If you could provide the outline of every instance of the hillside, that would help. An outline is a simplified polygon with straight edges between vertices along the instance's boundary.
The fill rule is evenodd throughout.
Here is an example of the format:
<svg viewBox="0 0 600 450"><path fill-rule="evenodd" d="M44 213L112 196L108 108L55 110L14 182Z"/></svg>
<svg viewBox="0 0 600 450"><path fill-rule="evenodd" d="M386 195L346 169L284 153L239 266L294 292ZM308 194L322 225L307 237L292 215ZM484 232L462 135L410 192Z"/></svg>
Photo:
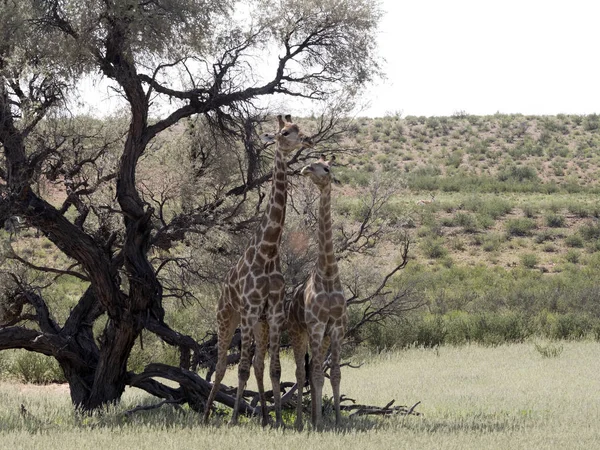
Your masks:
<svg viewBox="0 0 600 450"><path fill-rule="evenodd" d="M412 227L416 245L412 257L420 263L434 264L435 260L442 260L444 264L478 264L536 268L549 274L563 270L565 264L587 264L598 250L600 229L596 222L600 209L596 196L600 188L600 115L543 117L499 114L485 117L462 115L447 117L390 117L375 119L357 119L348 146L365 149L357 155L342 157L338 175L346 184L358 188L387 173L401 180L400 194L393 199L390 214L400 214L405 226ZM344 211L350 209L343 205L355 201L347 198L339 203Z"/></svg>
<svg viewBox="0 0 600 450"><path fill-rule="evenodd" d="M600 284L600 206L598 202L600 166L600 115L544 117L500 114L482 117L461 114L451 117L389 117L373 119L359 118L353 124L352 135L345 144L356 151L341 157L337 175L343 183L335 205L338 221L361 221L364 194L375 185L385 183L395 185L395 193L386 206L387 217L391 223L408 231L411 241L410 262L395 285L409 291L409 297L421 299L426 306L416 313L408 313L383 330L372 329L368 341L378 347L419 344L435 345L445 342L460 343L473 340L490 344L521 340L533 334L555 338L579 338L590 335L600 338ZM389 261L397 257L392 244L381 248L373 261Z"/></svg>
<svg viewBox="0 0 600 450"><path fill-rule="evenodd" d="M458 114L452 117L390 117L375 119L358 119L353 129L353 140L356 145L365 149L362 155L348 160L350 169L371 172L377 167L389 172L398 169L413 176L476 177L491 177L503 181L514 179L521 181L550 183L554 182L562 186L597 184L600 158L600 115L543 117L515 115L474 116ZM459 186L455 187L444 184L439 186L445 191L464 190ZM411 188L431 187L421 182L415 182Z"/></svg>
<svg viewBox="0 0 600 450"><path fill-rule="evenodd" d="M366 327L361 333L364 344L376 348L475 342L495 345L506 341L520 341L532 335L555 339L593 336L600 340L600 233L600 205L597 200L600 190L600 115L541 117L499 114L494 116L412 117L359 118L352 121L341 145L335 175L342 183L334 189L333 218L338 230L358 227L365 214L365 201L374 186L385 186L392 193L383 207L387 230L406 230L411 242L408 266L391 280L390 290L405 292L406 305L423 304L420 309L401 312L400 316ZM172 214L180 208L178 198L184 198L188 172L169 152L184 147L177 132L164 138L141 168L139 174L145 185L158 190L167 182L173 201L165 213ZM201 339L214 325L214 309L219 283L202 281L196 293L197 304L170 300L165 303L168 320L177 324L178 330ZM390 235L383 242L341 269L347 286L360 290L380 282L386 267L398 262L398 250ZM12 249L35 266L50 265L65 268L71 263L44 237L37 236L34 229L25 229L13 240ZM74 277L64 276L47 288L56 321L65 321L86 286ZM20 367L27 364L43 368L31 380L61 379L57 365L48 369L37 354L15 353L15 362L5 363L6 372L27 378ZM159 340L148 335L143 351L138 345L129 363L132 370L139 369L159 355L167 362L177 357L164 349ZM305 210L294 193L284 236L307 236ZM192 248L177 247L176 251L202 253L202 240ZM351 310L351 323L360 320L360 306ZM61 201L65 193L50 191L49 196ZM213 259L199 260L208 269L217 262ZM305 119L304 128L311 130L311 119ZM157 177L167 169L169 177Z"/></svg>

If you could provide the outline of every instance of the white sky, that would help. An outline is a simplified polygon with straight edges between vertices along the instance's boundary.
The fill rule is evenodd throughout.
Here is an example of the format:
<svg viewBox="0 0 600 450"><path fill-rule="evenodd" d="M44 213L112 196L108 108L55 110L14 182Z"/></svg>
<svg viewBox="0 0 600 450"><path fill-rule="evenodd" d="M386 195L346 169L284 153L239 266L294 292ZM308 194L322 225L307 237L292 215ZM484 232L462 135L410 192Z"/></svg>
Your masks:
<svg viewBox="0 0 600 450"><path fill-rule="evenodd" d="M433 116L448 115L461 111L476 115L486 115L498 112L543 115L600 113L600 0L379 0L385 13L380 26L379 53L387 61L382 65L387 78L365 92L364 99L370 106L358 114L376 117L392 114ZM82 83L83 101L89 101L96 110L105 113L117 109L124 102L102 82L96 84L90 79Z"/></svg>
<svg viewBox="0 0 600 450"><path fill-rule="evenodd" d="M408 115L450 115L458 111L479 115L493 114L497 112L544 115L567 114L587 114L600 112L600 0L381 0L382 9L387 12L381 23L380 53L387 61L383 68L388 77L365 96L371 105L363 115L376 116L397 113Z"/></svg>

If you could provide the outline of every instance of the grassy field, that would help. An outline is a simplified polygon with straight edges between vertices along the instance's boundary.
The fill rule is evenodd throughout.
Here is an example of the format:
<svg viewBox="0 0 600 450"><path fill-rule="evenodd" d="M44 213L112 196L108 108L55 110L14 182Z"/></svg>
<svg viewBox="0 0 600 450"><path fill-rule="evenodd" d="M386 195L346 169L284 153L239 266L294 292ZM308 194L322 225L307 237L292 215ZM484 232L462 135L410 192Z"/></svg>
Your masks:
<svg viewBox="0 0 600 450"><path fill-rule="evenodd" d="M218 417L210 428L201 425L199 415L186 410L177 412L167 406L159 410L139 412L127 417L123 412L137 405L154 401L139 391L129 390L119 406L101 415L84 418L74 416L66 389L60 386L48 387L5 383L0 385L0 449L118 449L131 448L190 449L194 448L237 449L251 446L263 449L412 448L460 449L505 448L518 449L545 448L599 448L600 440L597 425L600 418L600 392L597 388L600 369L600 343L586 340L577 342L530 342L495 347L467 346L444 346L433 349L412 349L375 355L355 356L355 361L365 360L361 369L343 368L342 392L356 402L382 406L392 399L398 404L422 403L416 408L422 416L379 418L345 418L342 430L321 432L261 429L254 420L233 428L221 425ZM284 358L284 379L293 378L291 358ZM235 380L235 373L229 371L228 382Z"/></svg>

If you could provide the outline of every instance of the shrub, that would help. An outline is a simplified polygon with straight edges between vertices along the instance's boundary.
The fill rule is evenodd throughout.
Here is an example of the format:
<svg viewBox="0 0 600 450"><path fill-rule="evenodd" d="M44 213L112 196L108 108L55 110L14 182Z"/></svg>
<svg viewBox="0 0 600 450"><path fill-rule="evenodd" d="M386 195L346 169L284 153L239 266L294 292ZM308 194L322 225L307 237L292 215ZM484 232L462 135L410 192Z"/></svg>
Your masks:
<svg viewBox="0 0 600 450"><path fill-rule="evenodd" d="M495 233L491 233L484 237L482 245L482 249L486 252L498 251L500 249L501 245L505 240L504 237L499 234Z"/></svg>
<svg viewBox="0 0 600 450"><path fill-rule="evenodd" d="M484 229L488 229L493 227L495 223L495 219L491 216L487 214L482 214L478 216L477 221L479 225L479 227Z"/></svg>
<svg viewBox="0 0 600 450"><path fill-rule="evenodd" d="M591 322L587 316L570 313L568 314L556 315L549 325L548 336L551 339L580 339L584 337L593 330Z"/></svg>
<svg viewBox="0 0 600 450"><path fill-rule="evenodd" d="M588 217L592 215L591 208L588 206L583 204L577 203L573 203L568 205L568 211L572 214L582 218L584 218Z"/></svg>
<svg viewBox="0 0 600 450"><path fill-rule="evenodd" d="M540 180L539 179L536 169L530 166L511 166L498 173L498 179L501 181L511 181L515 182L532 181L536 182Z"/></svg>
<svg viewBox="0 0 600 450"><path fill-rule="evenodd" d="M8 364L7 370L9 374L15 377L20 381L26 383L45 384L61 382L65 382L66 380L62 371L57 361L53 358L37 353L22 350L15 353L15 357L11 364Z"/></svg>
<svg viewBox="0 0 600 450"><path fill-rule="evenodd" d="M537 255L532 253L526 253L528 254L523 254L521 257L521 263L524 267L529 268L535 268L535 266L539 263Z"/></svg>
<svg viewBox="0 0 600 450"><path fill-rule="evenodd" d="M537 206L531 205L527 204L529 205L525 205L521 208L524 214L527 218L535 218L539 212L539 208Z"/></svg>
<svg viewBox="0 0 600 450"><path fill-rule="evenodd" d="M589 131L594 131L599 129L600 127L600 116L596 114L590 114L583 119L583 126L584 130Z"/></svg>
<svg viewBox="0 0 600 450"><path fill-rule="evenodd" d="M416 343L421 346L428 347L435 347L441 345L445 342L446 333L446 329L443 317L438 315L427 315L421 323L418 329L416 337Z"/></svg>
<svg viewBox="0 0 600 450"><path fill-rule="evenodd" d="M540 244L545 242L554 240L555 237L553 233L549 230L543 230L541 231L535 235L534 240L535 243Z"/></svg>
<svg viewBox="0 0 600 450"><path fill-rule="evenodd" d="M547 215L546 214L545 220L548 227L557 228L559 228L564 227L565 221L565 220L564 216L557 214L551 213Z"/></svg>
<svg viewBox="0 0 600 450"><path fill-rule="evenodd" d="M565 255L565 257L566 261L571 262L569 263L575 264L579 263L580 257L580 252L576 250L572 249L570 249Z"/></svg>
<svg viewBox="0 0 600 450"><path fill-rule="evenodd" d="M600 222L596 221L589 221L580 227L578 231L579 233L586 241L590 241L600 239Z"/></svg>
<svg viewBox="0 0 600 450"><path fill-rule="evenodd" d="M584 246L584 242L582 237L577 234L573 234L568 236L565 239L565 244L569 247L577 248L581 248Z"/></svg>
<svg viewBox="0 0 600 450"><path fill-rule="evenodd" d="M476 342L485 345L497 345L509 342L522 342L530 333L526 326L527 323L521 314L514 312L505 312L482 314L471 314L455 311L444 315L445 331L445 339L444 343L457 345L472 342Z"/></svg>
<svg viewBox="0 0 600 450"><path fill-rule="evenodd" d="M463 212L457 212L454 217L454 223L459 226L463 227L465 232L469 233L473 233L477 231L478 227L476 218L471 214Z"/></svg>
<svg viewBox="0 0 600 450"><path fill-rule="evenodd" d="M444 217L440 219L440 222L441 226L446 227L454 227L456 226L455 221L455 219L450 217Z"/></svg>
<svg viewBox="0 0 600 450"><path fill-rule="evenodd" d="M510 236L526 236L530 234L531 230L536 229L536 223L532 219L526 218L517 218L515 219L511 219L506 222L506 229Z"/></svg>
<svg viewBox="0 0 600 450"><path fill-rule="evenodd" d="M421 247L426 257L433 259L439 259L444 257L447 255L447 251L443 244L443 239L439 238L429 237L422 241Z"/></svg>
<svg viewBox="0 0 600 450"><path fill-rule="evenodd" d="M483 212L491 216L496 219L507 214L511 212L513 208L513 203L503 198L496 197L487 202Z"/></svg>

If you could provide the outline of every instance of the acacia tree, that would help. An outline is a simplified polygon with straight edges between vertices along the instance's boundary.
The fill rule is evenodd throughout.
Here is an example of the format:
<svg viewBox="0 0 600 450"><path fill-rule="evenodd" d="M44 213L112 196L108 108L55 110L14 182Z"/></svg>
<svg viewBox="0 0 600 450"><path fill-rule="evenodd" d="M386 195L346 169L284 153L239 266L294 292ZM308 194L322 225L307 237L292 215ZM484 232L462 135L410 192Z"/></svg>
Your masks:
<svg viewBox="0 0 600 450"><path fill-rule="evenodd" d="M40 267L9 249L8 256L25 266L48 275L41 283L14 269L3 274L5 306L0 336L0 349L21 348L55 357L69 382L73 404L87 411L119 400L127 384L135 385L165 398L200 395L184 387L176 391L151 379L159 374L183 383L190 373L155 364L142 374L127 373L127 361L136 340L144 328L182 350L182 367L190 366L190 355L203 352L195 340L172 329L164 320L165 284L160 275L164 264L154 265L150 255L157 249L168 249L191 232L204 232L225 217L230 225L235 212L225 199L234 196L242 197L269 179L255 166L249 166L242 183L197 206L193 204L177 215L163 215L160 198L151 198L136 178L141 160L163 133L187 118L200 116L215 136L249 134L247 118L265 103L260 99L275 95L296 99L324 100L341 91L357 91L377 73L374 38L379 14L374 0L327 1L317 0L250 1L216 0L93 0L84 3L72 0L0 0L0 143L3 153L0 169L1 217L17 216L48 239L66 258L66 265ZM70 120L68 106L79 80L92 72L110 80L125 103L127 126L110 129ZM54 318L45 291L50 277L73 276L85 282L86 290L62 323ZM65 196L57 206L39 187L40 180L49 180L60 186ZM102 317L107 319L98 337L94 330ZM247 161L253 161L252 148L247 146Z"/></svg>

